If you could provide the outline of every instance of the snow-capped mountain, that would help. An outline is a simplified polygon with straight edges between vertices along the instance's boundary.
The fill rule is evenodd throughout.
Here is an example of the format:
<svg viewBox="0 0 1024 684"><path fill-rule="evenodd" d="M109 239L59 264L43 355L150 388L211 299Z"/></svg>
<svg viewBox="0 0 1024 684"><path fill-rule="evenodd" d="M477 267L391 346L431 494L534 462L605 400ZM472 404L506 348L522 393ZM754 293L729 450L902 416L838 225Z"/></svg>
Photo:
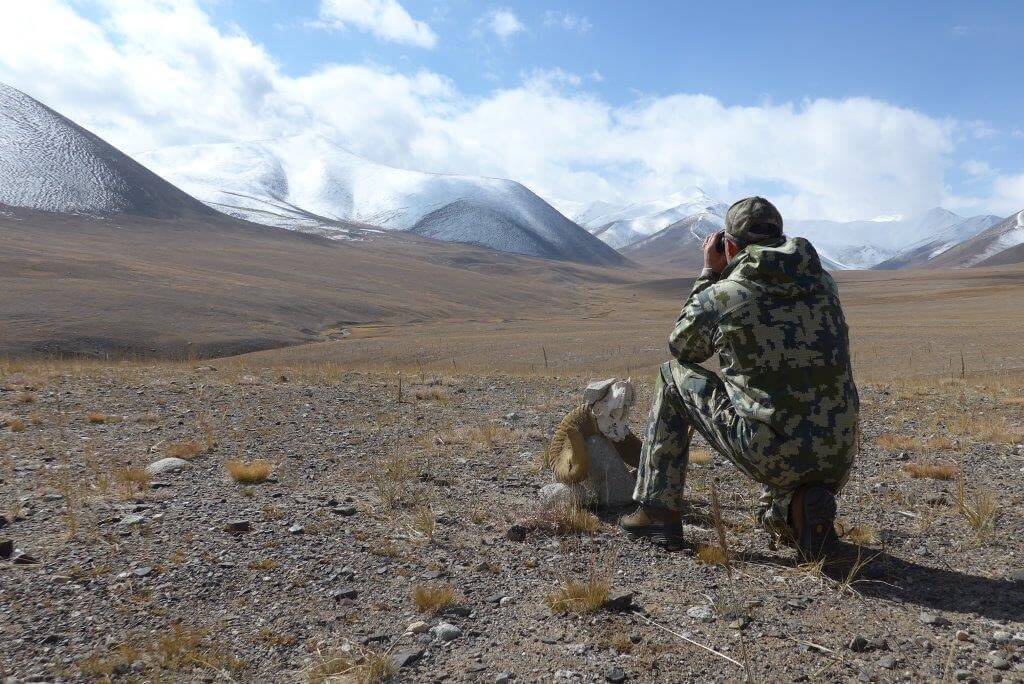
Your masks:
<svg viewBox="0 0 1024 684"><path fill-rule="evenodd" d="M630 258L647 264L677 268L700 268L703 263L702 245L705 239L722 228L724 221L719 215L704 211L686 217L655 233L623 248L621 252Z"/></svg>
<svg viewBox="0 0 1024 684"><path fill-rule="evenodd" d="M928 237L912 245L895 256L889 259L876 264L873 268L878 270L918 267L926 265L929 261L939 256L951 248L971 238L985 230L1001 222L1003 218L992 215L982 215L966 219L937 234Z"/></svg>
<svg viewBox="0 0 1024 684"><path fill-rule="evenodd" d="M386 229L407 230L449 241L466 242L515 253L600 264L623 263L622 256L586 232L524 186L511 180L418 172L375 163L350 152L328 138L314 133L273 140L167 148L140 155L145 164L214 208L251 221L333 236L333 221L353 221Z"/></svg>
<svg viewBox="0 0 1024 684"><path fill-rule="evenodd" d="M593 203L585 207L574 217L577 222L603 241L615 248L623 248L645 238L686 218L704 213L724 218L727 205L715 200L698 188L693 188L686 191L678 192L661 199L624 205L615 205L602 201Z"/></svg>
<svg viewBox="0 0 1024 684"><path fill-rule="evenodd" d="M965 241L947 250L928 262L928 266L937 267L947 267L992 266L1024 262L1024 210L1005 219Z"/></svg>
<svg viewBox="0 0 1024 684"><path fill-rule="evenodd" d="M95 135L15 88L0 83L0 204L73 214L101 215L124 213L155 217L174 217L189 213L213 214L209 209Z"/></svg>

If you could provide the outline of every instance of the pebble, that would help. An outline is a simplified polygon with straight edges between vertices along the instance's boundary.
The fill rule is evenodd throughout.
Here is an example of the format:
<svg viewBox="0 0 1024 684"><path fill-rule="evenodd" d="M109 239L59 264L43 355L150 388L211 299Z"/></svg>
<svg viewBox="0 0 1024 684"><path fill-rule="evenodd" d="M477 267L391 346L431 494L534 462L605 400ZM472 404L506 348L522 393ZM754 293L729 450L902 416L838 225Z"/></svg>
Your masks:
<svg viewBox="0 0 1024 684"><path fill-rule="evenodd" d="M134 575L138 577L145 577L149 576L152 572L152 568L147 566L143 566L145 567L136 568L133 572Z"/></svg>
<svg viewBox="0 0 1024 684"><path fill-rule="evenodd" d="M1006 644L1010 642L1012 638L1012 634L1010 632L1003 630L996 630L993 634L991 639L992 643L1001 645Z"/></svg>
<svg viewBox="0 0 1024 684"><path fill-rule="evenodd" d="M146 473L152 476L169 472L174 472L186 467L189 465L188 461L180 458L171 457L167 457L148 464L145 468Z"/></svg>
<svg viewBox="0 0 1024 684"><path fill-rule="evenodd" d="M441 622L430 630L430 634L436 638L446 642L451 641L461 636L462 630L455 625L445 622Z"/></svg>
<svg viewBox="0 0 1024 684"><path fill-rule="evenodd" d="M990 654L988 658L988 662L994 669L1001 670L1008 670L1010 667L1010 662L1000 654Z"/></svg>
<svg viewBox="0 0 1024 684"><path fill-rule="evenodd" d="M499 602L500 607L506 607L514 603L514 599L508 596L504 596Z"/></svg>
<svg viewBox="0 0 1024 684"><path fill-rule="evenodd" d="M512 673L506 672L502 672L497 675L494 680L494 684L509 684L512 679Z"/></svg>
<svg viewBox="0 0 1024 684"><path fill-rule="evenodd" d="M970 641L970 636L968 632L964 630L958 630L955 635L955 637L958 641L965 642Z"/></svg>
<svg viewBox="0 0 1024 684"><path fill-rule="evenodd" d="M411 649L397 652L392 654L390 658L393 665L398 669L402 669L413 665L423 657L424 653L423 649Z"/></svg>
<svg viewBox="0 0 1024 684"><path fill-rule="evenodd" d="M919 617L919 622L926 625L945 626L951 624L949 620L942 616L932 613L922 612Z"/></svg>
<svg viewBox="0 0 1024 684"><path fill-rule="evenodd" d="M303 534L304 530L303 526L298 524L294 524L288 528L288 532L292 534Z"/></svg>
<svg viewBox="0 0 1024 684"><path fill-rule="evenodd" d="M963 681L967 680L971 677L971 673L969 670L961 669L956 669L954 672L954 678L958 681Z"/></svg>
<svg viewBox="0 0 1024 684"><path fill-rule="evenodd" d="M863 635L857 635L851 640L848 646L849 650L856 652L866 652L869 648L869 642Z"/></svg>
<svg viewBox="0 0 1024 684"><path fill-rule="evenodd" d="M121 519L121 524L129 526L140 524L145 521L145 517L141 515L133 514L134 515L129 515Z"/></svg>
<svg viewBox="0 0 1024 684"><path fill-rule="evenodd" d="M896 661L894 657L889 655L883 657L877 661L877 665L882 668L887 669L893 669L896 665Z"/></svg>
<svg viewBox="0 0 1024 684"><path fill-rule="evenodd" d="M715 621L716 617L714 612L709 606L694 606L687 610L687 616L692 619L708 623Z"/></svg>
<svg viewBox="0 0 1024 684"><path fill-rule="evenodd" d="M423 621L417 621L410 624L407 629L408 632L414 634L422 634L427 633L430 629L429 625Z"/></svg>
<svg viewBox="0 0 1024 684"><path fill-rule="evenodd" d="M331 597L337 600L346 599L353 600L357 598L358 592L352 588L342 588L333 590L330 593Z"/></svg>
<svg viewBox="0 0 1024 684"><path fill-rule="evenodd" d="M246 520L231 520L225 526L225 531L235 533L247 532L251 530L251 523Z"/></svg>

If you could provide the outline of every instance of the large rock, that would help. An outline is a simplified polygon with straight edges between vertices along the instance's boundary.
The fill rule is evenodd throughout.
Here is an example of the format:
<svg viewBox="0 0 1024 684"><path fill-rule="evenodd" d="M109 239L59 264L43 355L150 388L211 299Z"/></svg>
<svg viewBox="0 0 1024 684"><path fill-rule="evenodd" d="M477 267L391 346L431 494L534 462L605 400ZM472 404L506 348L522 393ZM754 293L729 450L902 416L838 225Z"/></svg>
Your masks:
<svg viewBox="0 0 1024 684"><path fill-rule="evenodd" d="M631 504L636 479L622 460L614 446L605 436L598 434L587 438L586 443L590 461L587 476L582 485L588 496L588 502L601 506L621 506Z"/></svg>
<svg viewBox="0 0 1024 684"><path fill-rule="evenodd" d="M541 508L545 510L564 509L570 507L581 507L585 502L587 494L581 485L570 485L559 482L555 482L542 487L539 493Z"/></svg>
<svg viewBox="0 0 1024 684"><path fill-rule="evenodd" d="M146 473L151 476L164 473L177 471L189 465L189 462L181 458L167 457L151 463L145 467Z"/></svg>

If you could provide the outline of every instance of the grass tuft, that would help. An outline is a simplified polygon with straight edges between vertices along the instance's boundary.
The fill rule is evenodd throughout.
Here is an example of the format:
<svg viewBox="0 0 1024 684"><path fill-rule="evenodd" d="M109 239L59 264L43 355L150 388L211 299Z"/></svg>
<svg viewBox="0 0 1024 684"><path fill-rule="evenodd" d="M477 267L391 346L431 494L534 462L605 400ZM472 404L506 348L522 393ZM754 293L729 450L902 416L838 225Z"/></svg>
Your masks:
<svg viewBox="0 0 1024 684"><path fill-rule="evenodd" d="M567 581L563 583L552 593L546 597L545 602L554 613L577 613L581 614L592 613L600 610L607 601L610 595L610 582L606 576L592 573L586 581Z"/></svg>
<svg viewBox="0 0 1024 684"><path fill-rule="evenodd" d="M909 463L904 466L904 470L911 478L920 479L950 480L954 479L958 471L956 465L946 464Z"/></svg>
<svg viewBox="0 0 1024 684"><path fill-rule="evenodd" d="M413 587L411 597L417 609L424 613L436 613L454 604L457 599L453 588L447 585L421 584Z"/></svg>
<svg viewBox="0 0 1024 684"><path fill-rule="evenodd" d="M719 545L699 545L697 551L697 557L700 562L711 565L718 565L725 566L728 559L726 554Z"/></svg>
<svg viewBox="0 0 1024 684"><path fill-rule="evenodd" d="M188 461L190 461L205 453L207 449L204 445L194 441L185 441L168 444L164 451L168 457L179 458Z"/></svg>
<svg viewBox="0 0 1024 684"><path fill-rule="evenodd" d="M110 424L120 422L123 418L117 415L113 415L96 412L90 412L87 416L87 421L91 424Z"/></svg>
<svg viewBox="0 0 1024 684"><path fill-rule="evenodd" d="M917 449L921 446L919 440L911 436L892 433L887 433L879 436L876 440L876 444L884 450L892 452L897 451L913 451Z"/></svg>
<svg viewBox="0 0 1024 684"><path fill-rule="evenodd" d="M966 521L976 532L979 538L983 540L989 537L995 530L995 524L998 518L1000 510L996 497L990 489L984 488L979 489L969 496L966 492L962 480L959 480L957 489L956 500L959 511Z"/></svg>
<svg viewBox="0 0 1024 684"><path fill-rule="evenodd" d="M367 649L361 649L355 652L326 655L319 654L304 672L307 684L332 684L344 682L355 684L379 684L389 680L397 674L397 669L388 655Z"/></svg>
<svg viewBox="0 0 1024 684"><path fill-rule="evenodd" d="M226 469L231 478L237 482L247 484L262 483L268 479L274 466L267 460L259 459L250 462L234 459L226 461Z"/></svg>
<svg viewBox="0 0 1024 684"><path fill-rule="evenodd" d="M691 449L689 453L689 463L697 465L705 465L711 462L712 458L712 455L710 451L706 449Z"/></svg>

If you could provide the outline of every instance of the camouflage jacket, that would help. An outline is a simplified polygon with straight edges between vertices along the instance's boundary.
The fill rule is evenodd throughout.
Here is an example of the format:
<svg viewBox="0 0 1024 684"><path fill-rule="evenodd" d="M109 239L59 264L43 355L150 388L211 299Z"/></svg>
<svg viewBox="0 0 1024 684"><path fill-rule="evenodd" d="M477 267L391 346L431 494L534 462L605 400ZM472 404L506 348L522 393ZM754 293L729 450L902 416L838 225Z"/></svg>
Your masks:
<svg viewBox="0 0 1024 684"><path fill-rule="evenodd" d="M781 239L749 246L733 258L719 278L699 277L670 336L670 351L681 362L701 363L718 351L723 378L737 415L768 424L781 435L811 441L814 448L825 448L835 454L852 454L860 401L852 377L847 326L834 280L823 268L814 247L804 238Z"/></svg>

